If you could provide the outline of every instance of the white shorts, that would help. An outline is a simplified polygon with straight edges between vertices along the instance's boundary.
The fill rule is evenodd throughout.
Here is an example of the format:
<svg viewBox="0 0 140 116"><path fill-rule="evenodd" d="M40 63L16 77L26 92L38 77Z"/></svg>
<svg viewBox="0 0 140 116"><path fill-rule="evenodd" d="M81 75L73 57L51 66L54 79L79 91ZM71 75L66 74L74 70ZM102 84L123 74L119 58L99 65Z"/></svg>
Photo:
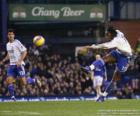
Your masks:
<svg viewBox="0 0 140 116"><path fill-rule="evenodd" d="M93 80L93 85L94 87L98 86L102 86L103 81L103 77L99 76L95 76Z"/></svg>

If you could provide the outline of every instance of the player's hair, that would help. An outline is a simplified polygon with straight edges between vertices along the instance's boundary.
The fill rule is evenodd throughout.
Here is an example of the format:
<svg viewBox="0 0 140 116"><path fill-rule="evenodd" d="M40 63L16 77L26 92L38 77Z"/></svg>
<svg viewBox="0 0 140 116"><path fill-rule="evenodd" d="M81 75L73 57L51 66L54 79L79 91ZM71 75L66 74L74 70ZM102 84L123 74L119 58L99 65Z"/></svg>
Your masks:
<svg viewBox="0 0 140 116"><path fill-rule="evenodd" d="M12 32L15 33L14 29L10 28L9 27L8 32Z"/></svg>
<svg viewBox="0 0 140 116"><path fill-rule="evenodd" d="M111 33L114 38L117 34L116 29L114 27L110 26L109 28L108 26L107 32Z"/></svg>

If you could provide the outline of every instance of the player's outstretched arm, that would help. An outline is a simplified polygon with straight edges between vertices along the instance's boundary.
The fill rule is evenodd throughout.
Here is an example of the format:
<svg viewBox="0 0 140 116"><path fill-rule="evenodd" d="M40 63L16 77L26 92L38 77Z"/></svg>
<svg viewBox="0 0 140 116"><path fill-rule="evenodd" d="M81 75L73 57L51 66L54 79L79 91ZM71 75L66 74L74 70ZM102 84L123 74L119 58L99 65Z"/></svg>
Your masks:
<svg viewBox="0 0 140 116"><path fill-rule="evenodd" d="M116 46L117 41L116 43L113 39L112 41L100 44L95 44L97 45L93 44L90 46L94 49L109 49L117 47Z"/></svg>
<svg viewBox="0 0 140 116"><path fill-rule="evenodd" d="M78 46L80 47L76 47L75 54L76 58L78 55L78 54L82 54L87 52L89 48L93 48L90 46Z"/></svg>
<svg viewBox="0 0 140 116"><path fill-rule="evenodd" d="M82 46L80 49L80 50L85 49L89 49L93 47L89 45L86 46Z"/></svg>

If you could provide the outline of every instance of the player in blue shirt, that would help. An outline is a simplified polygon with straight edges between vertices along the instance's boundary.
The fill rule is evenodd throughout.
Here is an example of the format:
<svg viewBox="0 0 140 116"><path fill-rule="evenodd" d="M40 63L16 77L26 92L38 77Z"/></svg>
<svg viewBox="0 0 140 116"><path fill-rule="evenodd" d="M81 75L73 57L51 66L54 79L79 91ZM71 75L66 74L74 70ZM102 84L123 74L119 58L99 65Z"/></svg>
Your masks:
<svg viewBox="0 0 140 116"><path fill-rule="evenodd" d="M107 79L107 76L105 62L104 61L98 53L96 56L96 60L89 66L83 67L84 69L85 70L89 72L90 73L93 80L93 87L95 88L97 96L96 99L97 102L100 101L99 97L103 95L103 93L101 91L101 87L103 83L103 81Z"/></svg>

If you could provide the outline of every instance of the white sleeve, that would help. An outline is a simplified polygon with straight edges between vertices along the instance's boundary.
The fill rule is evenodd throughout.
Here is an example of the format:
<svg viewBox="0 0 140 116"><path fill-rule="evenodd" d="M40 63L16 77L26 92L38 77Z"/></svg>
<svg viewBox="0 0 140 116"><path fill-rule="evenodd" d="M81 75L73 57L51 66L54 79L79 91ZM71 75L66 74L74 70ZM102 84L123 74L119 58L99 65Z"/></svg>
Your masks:
<svg viewBox="0 0 140 116"><path fill-rule="evenodd" d="M98 48L108 48L108 49L117 47L117 42L114 38L112 41L100 44L95 45L97 49Z"/></svg>
<svg viewBox="0 0 140 116"><path fill-rule="evenodd" d="M15 41L17 41L17 45L20 51L23 52L27 50L25 46L18 40Z"/></svg>
<svg viewBox="0 0 140 116"><path fill-rule="evenodd" d="M118 38L119 37L124 37L124 35L120 30L116 30Z"/></svg>

